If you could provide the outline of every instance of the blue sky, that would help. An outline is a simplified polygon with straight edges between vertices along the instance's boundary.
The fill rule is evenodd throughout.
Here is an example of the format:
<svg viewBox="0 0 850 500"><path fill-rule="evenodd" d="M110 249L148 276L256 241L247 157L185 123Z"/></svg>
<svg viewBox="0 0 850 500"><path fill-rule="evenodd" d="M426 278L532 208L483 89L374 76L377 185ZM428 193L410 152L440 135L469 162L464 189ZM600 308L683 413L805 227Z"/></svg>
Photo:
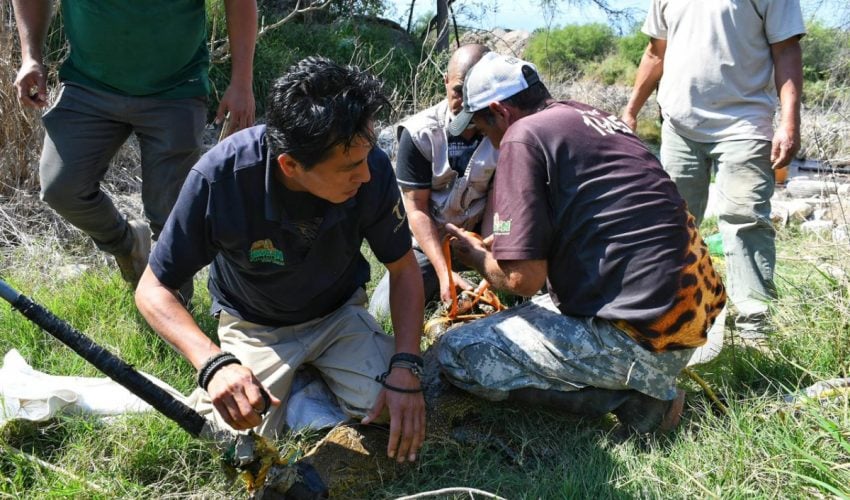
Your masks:
<svg viewBox="0 0 850 500"><path fill-rule="evenodd" d="M551 19L547 19L536 0L477 0L478 4L487 6L487 13L479 20L472 22L467 19L458 18L458 23L484 29L491 29L497 27L530 31L546 27L548 22L553 27L569 24L582 24L590 22L600 22L607 23L607 19L599 9L589 5L581 8L570 6L568 1L562 0L560 9ZM814 14L828 24L840 22L835 16L838 11L848 15L847 0L802 0L803 14L807 18ZM621 9L633 9L636 20L642 22L650 0L610 0L611 4ZM407 25L407 11L411 0L387 0L395 12L386 15L403 26ZM426 12L435 12L435 0L416 0L416 7L413 18ZM464 5L472 4L471 0L455 0L455 10L460 9Z"/></svg>
<svg viewBox="0 0 850 500"><path fill-rule="evenodd" d="M497 27L509 29L519 29L531 31L539 27L545 27L547 22L537 0L478 0L479 4L486 6L486 12L481 19L474 22L458 17L458 23L473 26L484 29L491 29ZM564 1L556 14L551 20L553 26L559 26L567 24L580 24L597 21L606 22L606 18L599 9L590 6L579 8L568 6L568 2ZM404 27L407 22L407 10L410 4L410 0L389 0L389 4L394 6L396 13L392 18ZM645 14L648 0L620 0L615 2L619 8L627 7L636 9L636 18L641 19ZM417 16L427 12L436 12L435 0L416 0L416 6L414 14L414 21ZM462 0L456 0L455 5L456 12L466 3L472 3Z"/></svg>

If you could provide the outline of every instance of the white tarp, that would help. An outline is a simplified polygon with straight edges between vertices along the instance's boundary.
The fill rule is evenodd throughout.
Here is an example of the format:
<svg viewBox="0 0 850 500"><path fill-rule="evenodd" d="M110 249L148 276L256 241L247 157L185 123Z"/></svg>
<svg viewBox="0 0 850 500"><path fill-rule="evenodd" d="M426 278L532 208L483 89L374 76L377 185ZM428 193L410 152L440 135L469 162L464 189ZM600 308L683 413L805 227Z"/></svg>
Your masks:
<svg viewBox="0 0 850 500"><path fill-rule="evenodd" d="M33 369L14 348L5 355L0 370L0 428L11 419L22 419L32 421L44 421L56 416L59 412L84 413L106 416L148 411L153 408L112 379L101 377L54 376ZM287 404L287 423L291 429L296 430L308 427L319 428L329 427L345 421L347 417L337 405L333 396L321 378L307 371L298 371L296 375L291 396ZM166 383L150 375L141 374L179 398L179 393Z"/></svg>

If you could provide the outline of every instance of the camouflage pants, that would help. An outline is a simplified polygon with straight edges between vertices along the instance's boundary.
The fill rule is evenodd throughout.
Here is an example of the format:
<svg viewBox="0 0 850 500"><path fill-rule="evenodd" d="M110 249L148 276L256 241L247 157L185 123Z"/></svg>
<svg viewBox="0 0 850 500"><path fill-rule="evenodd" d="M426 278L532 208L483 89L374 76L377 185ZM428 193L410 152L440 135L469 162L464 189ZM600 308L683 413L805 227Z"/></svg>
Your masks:
<svg viewBox="0 0 850 500"><path fill-rule="evenodd" d="M497 401L506 399L510 391L523 388L565 391L578 390L588 386L616 390L633 389L662 400L670 400L676 396L675 380L688 361L694 350L690 349L659 353L653 353L644 349L608 321L600 318L582 318L563 315L554 305L548 294L511 309L453 329L446 333L439 345L438 356L442 371L454 385L485 399Z"/></svg>

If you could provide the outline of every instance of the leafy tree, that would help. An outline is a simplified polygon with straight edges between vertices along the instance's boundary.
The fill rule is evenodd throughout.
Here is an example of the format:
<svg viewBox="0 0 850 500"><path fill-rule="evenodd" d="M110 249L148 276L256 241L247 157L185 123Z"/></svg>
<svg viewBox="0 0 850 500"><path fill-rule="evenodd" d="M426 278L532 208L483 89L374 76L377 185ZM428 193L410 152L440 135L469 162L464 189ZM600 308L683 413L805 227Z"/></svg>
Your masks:
<svg viewBox="0 0 850 500"><path fill-rule="evenodd" d="M807 28L807 34L801 41L803 57L803 64L804 78L808 81L814 81L823 80L840 73L846 76L850 73L847 67L847 59L850 54L850 40L847 32L838 28L827 27L819 21L809 21Z"/></svg>
<svg viewBox="0 0 850 500"><path fill-rule="evenodd" d="M631 62L635 65L639 65L641 59L647 45L649 43L650 37L640 31L640 24L635 24L630 33L621 37L617 41L617 49L619 57Z"/></svg>
<svg viewBox="0 0 850 500"><path fill-rule="evenodd" d="M565 4L584 9L587 8L595 9L602 12L607 17L609 25L620 27L627 27L633 24L638 13L639 9L632 7L622 7L622 2L618 2L611 0L537 0L537 3L540 7L544 15L557 11L560 5Z"/></svg>
<svg viewBox="0 0 850 500"><path fill-rule="evenodd" d="M580 25L568 25L562 28L549 31L537 31L529 43L525 53L527 59L551 73L565 72L570 73L577 73L586 62L598 62L607 56L615 46L615 36L612 28L600 23Z"/></svg>

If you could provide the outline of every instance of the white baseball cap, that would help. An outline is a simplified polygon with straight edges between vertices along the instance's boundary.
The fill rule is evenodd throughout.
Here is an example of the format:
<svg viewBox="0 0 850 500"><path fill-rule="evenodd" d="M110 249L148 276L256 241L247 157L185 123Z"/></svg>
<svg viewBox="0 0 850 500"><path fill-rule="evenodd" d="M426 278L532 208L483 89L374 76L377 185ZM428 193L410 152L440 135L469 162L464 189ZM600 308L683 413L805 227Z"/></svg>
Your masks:
<svg viewBox="0 0 850 500"><path fill-rule="evenodd" d="M490 103L504 100L513 96L540 81L536 68L532 63L510 56L506 56L493 52L488 52L469 71L465 78L463 88L463 109L449 124L448 131L451 135L456 136L462 134L468 127L474 113L488 107Z"/></svg>

